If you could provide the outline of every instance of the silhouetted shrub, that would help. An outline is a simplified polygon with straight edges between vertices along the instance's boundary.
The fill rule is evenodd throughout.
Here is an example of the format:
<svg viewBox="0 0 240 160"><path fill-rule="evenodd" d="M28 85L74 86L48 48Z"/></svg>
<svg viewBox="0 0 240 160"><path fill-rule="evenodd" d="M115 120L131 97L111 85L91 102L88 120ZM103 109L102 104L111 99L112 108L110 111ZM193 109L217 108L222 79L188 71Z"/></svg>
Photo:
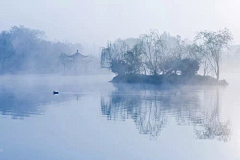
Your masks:
<svg viewBox="0 0 240 160"><path fill-rule="evenodd" d="M116 74L121 75L125 74L126 72L126 63L122 60L115 60L115 59L111 61L110 66L111 71Z"/></svg>
<svg viewBox="0 0 240 160"><path fill-rule="evenodd" d="M196 75L198 70L199 70L199 62L195 60L192 60L188 58L184 59L183 58L180 62L179 60L178 68L181 72L181 74L187 76L191 76Z"/></svg>

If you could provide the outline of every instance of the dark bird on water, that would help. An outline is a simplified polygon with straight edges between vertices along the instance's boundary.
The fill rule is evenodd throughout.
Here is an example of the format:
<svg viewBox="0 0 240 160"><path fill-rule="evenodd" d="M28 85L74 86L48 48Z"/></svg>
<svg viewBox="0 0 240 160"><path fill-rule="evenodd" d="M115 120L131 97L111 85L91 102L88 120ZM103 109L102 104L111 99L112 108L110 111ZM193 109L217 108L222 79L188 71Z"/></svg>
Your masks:
<svg viewBox="0 0 240 160"><path fill-rule="evenodd" d="M56 91L53 91L54 96L55 95L60 93Z"/></svg>

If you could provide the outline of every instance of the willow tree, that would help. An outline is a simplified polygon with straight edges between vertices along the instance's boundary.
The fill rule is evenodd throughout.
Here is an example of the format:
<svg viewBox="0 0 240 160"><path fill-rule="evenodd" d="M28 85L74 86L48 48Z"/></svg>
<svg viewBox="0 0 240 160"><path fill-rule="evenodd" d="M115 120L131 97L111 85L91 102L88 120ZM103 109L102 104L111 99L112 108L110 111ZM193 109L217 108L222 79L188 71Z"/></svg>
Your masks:
<svg viewBox="0 0 240 160"><path fill-rule="evenodd" d="M125 72L125 63L124 58L125 54L129 51L129 46L123 41L119 39L114 43L113 44L109 43L107 46L107 47L102 49L101 56L101 67L104 68L108 68L113 72L117 74L124 74Z"/></svg>
<svg viewBox="0 0 240 160"><path fill-rule="evenodd" d="M209 65L210 65L216 76L217 80L219 80L220 72L220 62L223 51L228 48L230 44L233 39L231 32L227 29L225 28L224 30L220 30L216 32L206 31L199 32L195 38L195 42L201 50L201 52L206 59Z"/></svg>

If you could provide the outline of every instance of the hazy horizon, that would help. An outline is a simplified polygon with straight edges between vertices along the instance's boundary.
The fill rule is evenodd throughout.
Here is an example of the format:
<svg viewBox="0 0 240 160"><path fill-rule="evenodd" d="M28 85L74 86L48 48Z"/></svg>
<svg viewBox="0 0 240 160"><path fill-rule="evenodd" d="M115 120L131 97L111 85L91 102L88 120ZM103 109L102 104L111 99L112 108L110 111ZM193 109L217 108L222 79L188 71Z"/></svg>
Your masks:
<svg viewBox="0 0 240 160"><path fill-rule="evenodd" d="M119 38L125 39L131 37L136 38L150 29L158 29L159 32L170 32L173 36L180 35L184 39L192 39L198 31L205 30L210 30L215 31L226 27L231 31L234 36L234 44L240 44L240 33L238 33L238 23L236 20L240 18L238 7L240 2L236 0L224 0L220 1L210 0L195 1L185 0L180 1L172 0L165 0L161 1L153 0L147 2L142 0L138 1L134 0L130 1L111 1L107 0L97 1L74 1L70 0L52 1L35 1L25 0L24 3L21 1L11 0L5 1L1 0L0 31L4 30L8 30L15 25L23 25L29 28L41 30L45 32L49 40L65 41L90 45L105 46L108 41L113 41Z"/></svg>

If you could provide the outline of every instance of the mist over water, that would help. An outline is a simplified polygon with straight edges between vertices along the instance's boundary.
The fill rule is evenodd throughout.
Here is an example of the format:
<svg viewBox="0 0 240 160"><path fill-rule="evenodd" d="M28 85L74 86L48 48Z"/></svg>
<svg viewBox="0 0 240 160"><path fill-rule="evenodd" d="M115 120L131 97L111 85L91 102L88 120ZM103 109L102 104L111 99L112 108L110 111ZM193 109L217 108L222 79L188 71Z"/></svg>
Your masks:
<svg viewBox="0 0 240 160"><path fill-rule="evenodd" d="M164 88L148 85L114 84L107 82L112 79L113 75L95 76L66 76L32 75L23 76L19 75L1 76L0 121L1 128L0 137L0 159L7 159L80 159L175 159L236 159L240 157L238 150L240 102L238 97L240 85L238 85L239 76L231 74L223 74L231 84L227 87L183 86ZM59 95L52 95L53 90L59 91Z"/></svg>
<svg viewBox="0 0 240 160"><path fill-rule="evenodd" d="M199 1L187 0L151 0L147 1L137 0L123 0L119 1L99 0L78 1L70 0L43 0L39 1L29 0L0 0L0 124L0 160L159 160L235 160L240 159L240 70L239 66L240 58L240 40L239 25L240 5L239 0L203 0Z"/></svg>

